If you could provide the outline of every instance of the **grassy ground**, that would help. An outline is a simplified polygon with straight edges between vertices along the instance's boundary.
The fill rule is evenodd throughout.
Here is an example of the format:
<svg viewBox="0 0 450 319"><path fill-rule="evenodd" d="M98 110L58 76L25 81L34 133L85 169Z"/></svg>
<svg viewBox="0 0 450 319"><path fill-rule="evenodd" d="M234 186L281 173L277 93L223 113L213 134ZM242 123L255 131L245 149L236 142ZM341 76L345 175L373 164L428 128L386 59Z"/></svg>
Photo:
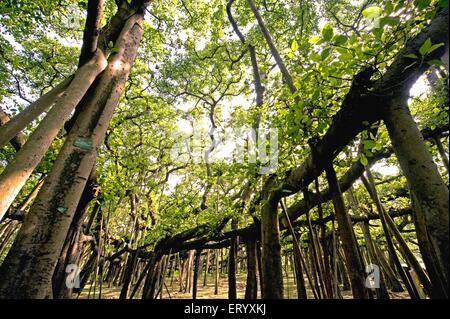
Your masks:
<svg viewBox="0 0 450 319"><path fill-rule="evenodd" d="M224 274L220 276L218 294L215 294L214 276L208 276L207 285L203 287L203 276L200 277L198 282L197 299L227 299L228 287L227 276ZM192 298L192 290L189 292L179 292L179 284L177 276L174 276L173 281L169 278L166 279L166 287L164 287L163 294L158 298L167 299L188 299ZM291 275L288 280L284 277L284 283L285 299L297 299L297 294L294 279ZM120 294L120 287L109 287L105 283L102 288L101 299L118 299ZM246 275L245 273L237 273L237 291L238 299L244 298L245 291ZM99 298L99 286L95 287L95 296L94 293L94 287L87 285L80 296L79 299ZM409 294L405 293L391 293L391 299L407 299ZM342 294L344 299L348 299L351 298L351 291L343 291ZM308 288L308 298L314 299L312 291ZM140 298L141 293L139 290L135 297ZM258 291L258 298L260 298L260 291Z"/></svg>

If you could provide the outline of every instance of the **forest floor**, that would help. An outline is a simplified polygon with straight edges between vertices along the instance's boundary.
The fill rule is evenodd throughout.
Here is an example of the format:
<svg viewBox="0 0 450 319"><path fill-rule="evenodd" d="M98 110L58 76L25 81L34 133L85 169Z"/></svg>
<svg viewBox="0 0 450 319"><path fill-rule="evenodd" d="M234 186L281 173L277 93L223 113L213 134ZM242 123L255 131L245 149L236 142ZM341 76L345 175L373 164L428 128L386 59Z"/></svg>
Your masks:
<svg viewBox="0 0 450 319"><path fill-rule="evenodd" d="M219 282L218 294L215 294L214 276L208 276L207 285L203 287L203 276L198 280L197 299L228 299L228 283L226 274L221 274ZM170 278L166 278L166 285L164 288L162 296L158 296L158 298L165 299L192 299L192 288L190 292L180 292L178 279L175 275L172 282ZM285 299L296 299L297 295L295 283L293 277L289 277L289 281L285 276L284 283ZM102 286L101 299L118 299L120 294L121 287L108 287L107 283ZM87 284L79 297L81 299L99 299L99 286L95 287L95 295L94 292L94 287ZM237 273L237 295L238 299L243 299L245 294L246 274L244 273ZM406 291L402 293L390 293L392 299L407 299L410 297ZM352 299L351 291L342 291L343 299ZM308 298L314 299L312 291L308 288L307 290ZM142 292L138 291L135 298L139 299ZM258 290L258 298L260 298L260 293Z"/></svg>

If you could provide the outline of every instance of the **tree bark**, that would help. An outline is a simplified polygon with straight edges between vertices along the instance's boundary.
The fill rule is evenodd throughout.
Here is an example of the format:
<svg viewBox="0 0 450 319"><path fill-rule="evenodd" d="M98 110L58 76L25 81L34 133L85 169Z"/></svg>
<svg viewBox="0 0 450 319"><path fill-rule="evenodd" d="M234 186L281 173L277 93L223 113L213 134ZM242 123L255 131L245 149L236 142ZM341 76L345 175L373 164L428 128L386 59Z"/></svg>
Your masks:
<svg viewBox="0 0 450 319"><path fill-rule="evenodd" d="M373 199L377 204L379 211L386 223L389 229L393 235L396 240L405 259L408 263L414 270L417 274L422 284L429 295L433 295L433 289L428 277L424 271L414 255L403 238L396 225L392 219L385 211L379 199L376 188L374 184L374 180L370 170L366 170L368 181L372 189Z"/></svg>
<svg viewBox="0 0 450 319"><path fill-rule="evenodd" d="M26 109L11 119L5 122L6 118L1 120L0 135L0 149L7 143L12 140L14 143L15 136L19 136L19 139L24 139L22 131L23 129L40 115L51 107L65 92L75 76L72 75L63 81L51 90L43 95L37 100L29 105Z"/></svg>
<svg viewBox="0 0 450 319"><path fill-rule="evenodd" d="M135 58L142 34L143 11L128 19L116 43L118 51L111 56L106 70L103 74L92 98L78 118L65 143L43 187L31 209L12 248L0 269L0 296L7 296L11 298L38 298L51 297L51 278L66 234L87 179L96 157L97 151L105 135L108 124L122 92L131 67ZM86 83L93 82L85 78L78 82L76 78L72 82L87 88ZM99 69L97 66L92 73L93 76ZM91 63L87 63L80 70L87 67ZM64 103L73 106L77 103ZM60 115L60 119L67 118ZM27 256L25 262L23 256Z"/></svg>
<svg viewBox="0 0 450 319"><path fill-rule="evenodd" d="M0 192L3 196L0 199L0 219L1 219L25 183L48 149L53 140L68 117L75 107L81 100L84 95L97 76L105 68L107 63L103 54L99 50L94 58L87 63L76 72L73 80L62 96L57 100L52 108L47 114L22 148L16 155L14 159L5 169L0 176Z"/></svg>
<svg viewBox="0 0 450 319"><path fill-rule="evenodd" d="M128 258L128 261L125 267L125 274L122 287L120 294L119 299L127 299L129 289L132 277L133 272L136 266L137 260L137 251L135 251L131 253L131 258Z"/></svg>
<svg viewBox="0 0 450 319"><path fill-rule="evenodd" d="M378 300L379 299L389 299L389 295L387 290L386 283L383 275L387 272L379 260L375 252L373 240L372 240L371 236L368 222L363 222L359 224L364 237L365 245L367 249L368 260L365 264L374 264L380 267L384 271L380 273L380 288L376 290ZM353 213L359 215L359 205L357 200L353 192L352 186L348 191L348 200L352 209Z"/></svg>
<svg viewBox="0 0 450 319"><path fill-rule="evenodd" d="M9 140L10 143L16 151L19 151L25 143L25 136L20 130L17 134L10 139ZM1 144L1 140L6 140L6 143L8 141L7 136L1 135L2 132L5 125L11 121L10 116L4 111L0 108L0 142ZM1 148L5 145L0 144L0 148Z"/></svg>
<svg viewBox="0 0 450 319"><path fill-rule="evenodd" d="M428 232L425 226L424 215L414 214L413 215L417 239L419 244L419 248L427 270L428 275L429 275L433 285L433 294L435 291L442 296L447 296L443 298L448 298L448 291L446 286L445 288L445 280L444 275L441 271L439 264L435 263L437 259L436 253L431 244ZM423 220L419 221L420 217Z"/></svg>
<svg viewBox="0 0 450 319"><path fill-rule="evenodd" d="M219 278L220 274L219 265L219 249L216 249L215 252L214 256L215 264L215 287L214 294L216 295L218 294L219 284Z"/></svg>
<svg viewBox="0 0 450 319"><path fill-rule="evenodd" d="M98 37L100 32L101 23L103 10L103 4L104 0L89 0L87 7L87 13L85 26L83 36L83 43L80 54L78 67L81 67L85 63L90 60L95 53L97 46Z"/></svg>
<svg viewBox="0 0 450 319"><path fill-rule="evenodd" d="M446 153L443 145L439 137L434 137L433 140L438 149L438 151L440 155L447 173L448 175L449 173L449 160Z"/></svg>
<svg viewBox="0 0 450 319"><path fill-rule="evenodd" d="M261 209L261 230L262 252L262 274L263 278L262 297L264 299L283 299L283 279L281 259L281 249L279 233L279 223L277 211L279 198L271 193L271 187L273 187L274 176L271 176L266 183L263 198L263 203Z"/></svg>
<svg viewBox="0 0 450 319"><path fill-rule="evenodd" d="M200 258L202 251L202 250L198 249L200 250L196 250L194 266L193 283L193 289L192 296L193 299L197 299L197 295L198 279L199 272Z"/></svg>
<svg viewBox="0 0 450 319"><path fill-rule="evenodd" d="M365 287L365 270L359 257L359 253L356 240L351 221L350 221L339 186L334 169L331 162L326 169L326 175L333 198L333 204L338 225L339 232L342 242L352 288L354 298L359 299L368 299L368 294L367 290Z"/></svg>
<svg viewBox="0 0 450 319"><path fill-rule="evenodd" d="M327 297L331 299L333 298L332 281L331 269L329 261L329 255L326 243L326 227L325 223L323 219L323 212L321 202L321 195L320 191L318 177L315 180L315 187L316 193L319 198L319 202L317 206L318 212L318 217L320 221L320 242L322 246L323 255L324 273L324 281Z"/></svg>
<svg viewBox="0 0 450 319"><path fill-rule="evenodd" d="M205 263L205 272L204 276L203 285L204 287L207 286L208 274L210 264L210 249L207 249L207 251Z"/></svg>
<svg viewBox="0 0 450 319"><path fill-rule="evenodd" d="M278 66L279 67L284 79L288 85L289 89L291 93L294 93L298 90L295 86L291 76L280 55L266 26L264 21L257 8L253 0L247 0L251 10L253 13L257 21L261 31Z"/></svg>
<svg viewBox="0 0 450 319"><path fill-rule="evenodd" d="M262 265L262 256L261 247L261 243L259 240L257 243L256 249L257 259L258 272L258 276L260 291L260 295L262 299L262 295L263 287L262 289L263 284Z"/></svg>
<svg viewBox="0 0 450 319"><path fill-rule="evenodd" d="M99 189L97 184L95 167L92 168L88 183L86 185L75 213L72 222L65 240L63 248L60 254L59 260L54 272L52 281L53 283L53 294L54 298L70 298L72 291L72 289L65 287L65 277L67 265L72 264L78 265L84 245L83 231L82 227L86 214L86 210L91 200L98 196L99 192Z"/></svg>
<svg viewBox="0 0 450 319"><path fill-rule="evenodd" d="M417 292L412 285L412 284L408 278L406 273L401 264L396 252L391 235L390 231L383 213L381 210L382 208L379 202L376 202L376 204L380 217L381 222L385 236L387 248L388 248L389 254L395 266L409 293L411 298L415 299L418 298ZM362 174L361 178L371 198L375 198L372 189L370 185Z"/></svg>
<svg viewBox="0 0 450 319"><path fill-rule="evenodd" d="M407 103L407 96L398 91L398 96L392 100L386 112L384 120L390 136L394 150L399 162L401 168L408 182L414 200L412 201L414 210L416 214L420 215L419 222L424 221L433 248L437 257L436 263L440 268L440 272L444 275L445 281L445 285L448 289L449 257L449 192L448 188L442 179L435 164L411 115ZM433 265L427 264L427 269L431 269ZM423 261L428 262L427 258Z"/></svg>
<svg viewBox="0 0 450 319"><path fill-rule="evenodd" d="M389 69L393 70L383 77L384 84L376 88L378 92L392 96L384 109L383 116L393 147L401 168L409 184L416 214L421 216L417 221L426 223L422 228L427 229L432 247L437 257L435 261L440 266L440 271L445 278L447 290L448 290L449 258L449 191L442 179L435 164L411 115L407 104L409 89L417 80L420 75L429 67L427 61L441 57L447 49L449 42L447 28L449 21L449 8L444 8L439 10L430 24L415 37L408 41L407 45L400 51ZM444 43L445 45L426 56L426 61L415 66L412 70L407 67L411 63L404 58L407 54L416 53L427 39L434 43ZM426 269L432 269L432 265L428 264Z"/></svg>
<svg viewBox="0 0 450 319"><path fill-rule="evenodd" d="M309 203L310 199L309 198L308 191L304 191L304 198L307 204L308 208L306 212L306 218L309 234L310 241L309 246L311 252L313 265L315 270L313 274L314 276L314 280L316 285L319 298L324 299L326 295L324 286L323 275L320 262L321 258L320 252L318 247L316 247L316 235L312 226L311 221L309 215Z"/></svg>
<svg viewBox="0 0 450 319"><path fill-rule="evenodd" d="M246 242L247 264L247 275L245 295L245 299L257 299L257 268L256 245L256 240L249 240Z"/></svg>
<svg viewBox="0 0 450 319"><path fill-rule="evenodd" d="M154 280L157 271L158 265L161 259L161 255L159 253L155 252L154 252L151 257L150 262L142 291L142 295L141 298L144 299L153 299L152 288L154 284ZM180 281L180 286L181 284L181 279ZM180 262L181 264L181 259Z"/></svg>
<svg viewBox="0 0 450 319"><path fill-rule="evenodd" d="M231 239L231 244L229 249L228 264L228 299L237 299L236 280L236 259L237 247L237 237L235 237ZM237 219L233 218L232 221L232 229L235 230L238 228Z"/></svg>
<svg viewBox="0 0 450 319"><path fill-rule="evenodd" d="M293 241L293 253L295 270L297 290L297 299L307 299L307 293L303 273L303 269L307 274L308 278L311 284L311 279L308 273L308 270L304 267L305 263L301 251L300 245L298 241L297 237L290 221L285 205L283 201L281 201L281 206L285 217L288 223L288 229L292 237ZM316 295L314 288L312 287L315 297Z"/></svg>

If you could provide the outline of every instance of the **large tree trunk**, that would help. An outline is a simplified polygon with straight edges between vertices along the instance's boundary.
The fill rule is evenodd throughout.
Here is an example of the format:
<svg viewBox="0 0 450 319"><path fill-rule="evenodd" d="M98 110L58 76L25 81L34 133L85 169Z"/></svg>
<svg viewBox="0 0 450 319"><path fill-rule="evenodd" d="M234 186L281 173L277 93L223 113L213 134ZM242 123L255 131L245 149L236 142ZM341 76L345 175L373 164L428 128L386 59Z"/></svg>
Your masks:
<svg viewBox="0 0 450 319"><path fill-rule="evenodd" d="M0 129L0 148L10 139L18 134L30 123L40 116L44 112L49 109L64 92L70 84L73 78L73 74L51 90L43 95L37 100L29 105L26 109L13 118L6 126ZM83 38L83 44L80 55L78 67L82 66L94 57L97 49L97 43L102 16L103 8L103 0L89 0L86 21Z"/></svg>
<svg viewBox="0 0 450 319"><path fill-rule="evenodd" d="M448 290L449 256L449 191L441 177L431 155L427 149L422 136L410 113L407 103L408 97L398 91L398 96L391 101L384 118L392 143L395 152L402 170L408 182L413 200L414 212L419 215L418 222L424 221L426 223L421 227L427 230L433 248L437 257L432 263L439 266L445 280L445 284ZM428 270L434 267L428 259L424 259ZM429 256L435 255L430 252Z"/></svg>
<svg viewBox="0 0 450 319"><path fill-rule="evenodd" d="M6 218L10 218L15 219L21 221L23 221L24 217L25 217L26 209L35 199L43 185L45 177L45 176L46 175L42 174L39 180L35 185L32 190L28 195L22 202L18 207L10 207L7 214L2 218L4 219L0 221L3 222Z"/></svg>
<svg viewBox="0 0 450 319"><path fill-rule="evenodd" d="M88 183L86 185L75 213L70 227L53 276L53 294L54 298L70 298L72 289L65 287L66 267L70 264L79 265L79 261L84 245L82 226L86 215L86 211L89 204L92 199L98 196L98 191L99 189L97 184L95 166L91 172ZM92 215L96 215L95 206Z"/></svg>
<svg viewBox="0 0 450 319"><path fill-rule="evenodd" d="M93 58L76 72L74 78L62 96L57 100L55 104L31 135L28 140L22 148L16 155L14 159L5 169L0 176L0 193L2 196L0 199L0 219L1 219L33 171L39 163L66 120L94 81L98 74L104 70L107 64L104 56L102 52L98 50Z"/></svg>
<svg viewBox="0 0 450 319"><path fill-rule="evenodd" d="M125 85L131 67L135 58L143 30L142 23L144 10L140 11L128 19L123 28L116 43L117 51L110 57L107 69L103 73L92 96L79 116L66 141L43 187L25 220L14 244L0 269L0 296L11 298L38 298L51 297L51 279L60 253L77 205L96 157L97 151L105 135L108 125ZM93 77L100 69L96 64L89 73L85 71L87 78L77 79L78 73L67 91L65 98L70 94L72 85L76 87L81 86L86 91ZM87 63L80 69L91 70L88 66L93 63ZM75 103L63 103L70 105L71 110L80 100ZM67 118L59 113L58 119L62 120ZM97 50L98 56L102 56L101 51Z"/></svg>
<svg viewBox="0 0 450 319"><path fill-rule="evenodd" d="M283 279L281 257L281 251L280 238L279 223L277 211L279 199L271 194L270 190L273 185L274 178L272 175L266 183L263 198L264 198L261 210L261 230L262 252L262 275L263 279L262 294L262 299L283 299Z"/></svg>
<svg viewBox="0 0 450 319"><path fill-rule="evenodd" d="M413 214L414 221L416 234L418 242L420 243L419 248L423 261L426 266L427 272L433 285L433 291L439 291L443 292L442 296L447 295L448 299L448 292L445 286L445 274L442 273L438 263L434 263L437 259L436 253L432 246L428 233L425 227L425 222L423 219L424 217L417 214ZM418 218L422 218L421 222Z"/></svg>

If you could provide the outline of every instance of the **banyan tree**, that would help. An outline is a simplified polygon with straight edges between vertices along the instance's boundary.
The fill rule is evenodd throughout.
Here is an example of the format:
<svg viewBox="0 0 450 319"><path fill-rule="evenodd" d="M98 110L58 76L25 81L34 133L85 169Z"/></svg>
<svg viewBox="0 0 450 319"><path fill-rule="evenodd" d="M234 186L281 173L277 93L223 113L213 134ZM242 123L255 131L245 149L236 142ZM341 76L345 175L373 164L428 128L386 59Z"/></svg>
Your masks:
<svg viewBox="0 0 450 319"><path fill-rule="evenodd" d="M199 0L104 0L16 1L0 1L0 298L88 298L153 299L157 298L334 299L447 299L449 294L448 0L319 0Z"/></svg>

